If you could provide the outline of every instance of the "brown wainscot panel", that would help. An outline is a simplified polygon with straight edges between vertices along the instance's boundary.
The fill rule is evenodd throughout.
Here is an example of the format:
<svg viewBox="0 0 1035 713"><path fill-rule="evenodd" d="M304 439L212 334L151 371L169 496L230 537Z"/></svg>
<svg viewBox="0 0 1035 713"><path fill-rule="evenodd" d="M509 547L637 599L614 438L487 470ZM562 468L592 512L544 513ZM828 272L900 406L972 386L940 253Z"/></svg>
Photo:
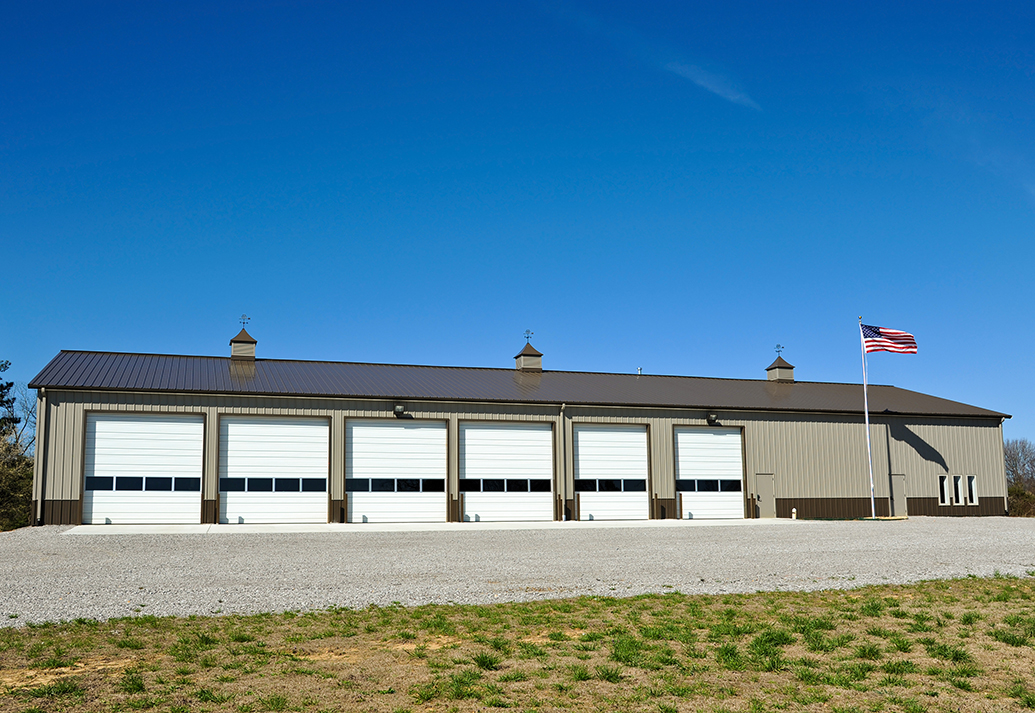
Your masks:
<svg viewBox="0 0 1035 713"><path fill-rule="evenodd" d="M207 499L202 501L202 524L218 524L218 512L217 501L213 499Z"/></svg>
<svg viewBox="0 0 1035 713"><path fill-rule="evenodd" d="M343 499L330 499L329 523L345 523L347 515L347 501Z"/></svg>
<svg viewBox="0 0 1035 713"><path fill-rule="evenodd" d="M564 520L570 521L576 519L575 506L575 499L564 499Z"/></svg>
<svg viewBox="0 0 1035 713"><path fill-rule="evenodd" d="M82 500L43 500L43 506L42 521L44 525L77 525L82 524Z"/></svg>
<svg viewBox="0 0 1035 713"><path fill-rule="evenodd" d="M790 518L792 508L796 508L798 519L857 519L871 516L871 502L869 498L776 498L776 513L778 518ZM876 516L886 518L889 514L888 498L877 498L875 502ZM913 499L909 499L909 507L911 513Z"/></svg>
<svg viewBox="0 0 1035 713"><path fill-rule="evenodd" d="M37 518L38 508L38 500L32 500L31 505L31 509L30 513L29 520L30 525L36 526L41 524L41 521Z"/></svg>
<svg viewBox="0 0 1035 713"><path fill-rule="evenodd" d="M907 506L909 515L961 517L976 516L1005 516L1006 511L1003 497L982 498L976 506L940 506L937 497L912 497L907 499Z"/></svg>
<svg viewBox="0 0 1035 713"><path fill-rule="evenodd" d="M676 498L655 498L653 501L653 506L652 519L677 519L679 516Z"/></svg>

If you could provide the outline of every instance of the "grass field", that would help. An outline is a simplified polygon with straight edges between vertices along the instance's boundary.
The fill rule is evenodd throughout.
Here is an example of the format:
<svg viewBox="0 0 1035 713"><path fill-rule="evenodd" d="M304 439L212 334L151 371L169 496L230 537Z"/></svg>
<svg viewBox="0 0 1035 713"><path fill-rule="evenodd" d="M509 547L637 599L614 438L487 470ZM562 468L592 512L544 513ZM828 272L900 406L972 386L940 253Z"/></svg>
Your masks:
<svg viewBox="0 0 1035 713"><path fill-rule="evenodd" d="M521 711L753 711L800 710L865 711L985 711L1035 708L1035 578L995 577L836 591L715 596L649 595L622 599L597 597L489 606L423 606L241 616L158 618L146 615L103 622L87 620L0 630L0 710L5 711L299 711L468 711L512 708Z"/></svg>

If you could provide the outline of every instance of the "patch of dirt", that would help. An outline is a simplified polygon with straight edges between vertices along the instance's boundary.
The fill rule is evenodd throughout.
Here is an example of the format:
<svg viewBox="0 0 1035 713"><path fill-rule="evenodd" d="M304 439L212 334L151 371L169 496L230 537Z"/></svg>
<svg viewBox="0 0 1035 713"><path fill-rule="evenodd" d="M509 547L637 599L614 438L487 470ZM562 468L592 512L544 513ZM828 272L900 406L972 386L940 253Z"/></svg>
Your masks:
<svg viewBox="0 0 1035 713"><path fill-rule="evenodd" d="M6 687L17 688L44 685L70 675L77 675L108 671L122 671L137 662L126 659L97 658L80 661L69 667L42 669L26 668L0 671L0 684Z"/></svg>

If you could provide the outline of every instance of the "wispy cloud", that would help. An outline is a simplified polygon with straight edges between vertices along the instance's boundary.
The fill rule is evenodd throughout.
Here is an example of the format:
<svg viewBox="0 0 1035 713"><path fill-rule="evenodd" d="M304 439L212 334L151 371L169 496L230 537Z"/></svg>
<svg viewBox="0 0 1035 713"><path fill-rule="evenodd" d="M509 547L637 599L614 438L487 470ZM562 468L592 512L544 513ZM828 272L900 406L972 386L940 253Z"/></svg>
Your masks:
<svg viewBox="0 0 1035 713"><path fill-rule="evenodd" d="M699 67L673 62L664 65L665 70L690 80L697 85L733 103L761 111L761 107L744 92L736 88L727 78L707 71Z"/></svg>
<svg viewBox="0 0 1035 713"><path fill-rule="evenodd" d="M587 34L601 37L609 41L614 47L628 56L660 71L671 73L689 81L701 88L735 104L760 111L761 107L729 77L703 68L690 62L672 47L646 37L632 30L614 25L591 13L562 4L542 5L545 10L575 26Z"/></svg>

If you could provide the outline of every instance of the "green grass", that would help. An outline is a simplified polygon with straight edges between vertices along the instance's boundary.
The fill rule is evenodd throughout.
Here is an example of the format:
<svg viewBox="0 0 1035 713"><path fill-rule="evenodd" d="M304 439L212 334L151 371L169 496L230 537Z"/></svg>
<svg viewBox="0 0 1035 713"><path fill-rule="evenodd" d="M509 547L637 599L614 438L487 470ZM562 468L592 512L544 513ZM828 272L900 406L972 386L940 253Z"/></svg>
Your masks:
<svg viewBox="0 0 1035 713"><path fill-rule="evenodd" d="M672 592L623 598L597 597L493 605L344 608L313 612L180 618L143 616L101 622L85 620L0 630L0 674L7 683L0 694L0 710L105 713L145 710L173 713L361 710L470 712L484 710L548 711L777 711L807 709L867 713L1035 708L1035 672L1030 651L1035 637L1034 580L1001 578L926 582L855 590L690 596Z"/></svg>

